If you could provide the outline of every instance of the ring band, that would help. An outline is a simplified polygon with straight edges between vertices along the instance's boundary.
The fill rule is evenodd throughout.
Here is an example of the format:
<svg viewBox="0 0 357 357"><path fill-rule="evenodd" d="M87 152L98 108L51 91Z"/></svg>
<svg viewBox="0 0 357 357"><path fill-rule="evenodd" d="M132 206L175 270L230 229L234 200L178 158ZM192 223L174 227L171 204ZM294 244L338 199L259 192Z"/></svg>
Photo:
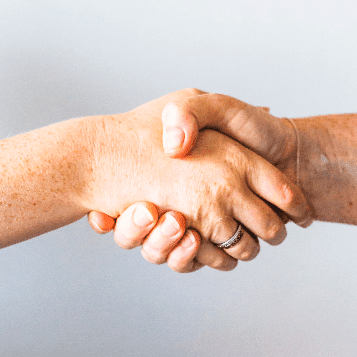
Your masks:
<svg viewBox="0 0 357 357"><path fill-rule="evenodd" d="M236 232L235 233L231 238L224 242L219 244L216 244L218 248L225 249L227 249L234 246L235 245L239 242L243 235L243 229L241 224L239 224L239 225Z"/></svg>

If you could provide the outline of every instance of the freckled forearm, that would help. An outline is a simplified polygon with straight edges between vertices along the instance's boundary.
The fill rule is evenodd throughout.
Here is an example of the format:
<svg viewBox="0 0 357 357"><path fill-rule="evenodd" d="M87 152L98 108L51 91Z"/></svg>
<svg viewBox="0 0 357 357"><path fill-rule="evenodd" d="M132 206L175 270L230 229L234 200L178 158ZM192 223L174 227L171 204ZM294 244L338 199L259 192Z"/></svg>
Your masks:
<svg viewBox="0 0 357 357"><path fill-rule="evenodd" d="M84 216L87 211L81 199L86 188L86 181L91 169L91 153L89 149L91 138L88 131L87 122L90 126L91 118L74 119L0 141L0 247L4 247L30 238L73 222Z"/></svg>
<svg viewBox="0 0 357 357"><path fill-rule="evenodd" d="M300 146L300 166L299 173L301 186L314 209L317 219L323 221L353 224L357 224L357 114L346 114L344 115L328 115L294 120L299 130Z"/></svg>

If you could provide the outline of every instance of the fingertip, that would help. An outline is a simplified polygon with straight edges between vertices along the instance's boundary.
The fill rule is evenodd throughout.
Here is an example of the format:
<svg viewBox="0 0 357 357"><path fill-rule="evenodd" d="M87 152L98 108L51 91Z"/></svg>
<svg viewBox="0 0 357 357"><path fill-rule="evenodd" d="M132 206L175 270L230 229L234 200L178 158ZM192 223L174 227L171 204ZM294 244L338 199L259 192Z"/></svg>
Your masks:
<svg viewBox="0 0 357 357"><path fill-rule="evenodd" d="M163 141L164 153L167 154L175 153L180 152L184 143L185 139L185 134L184 130L180 127L176 127L168 126L163 129Z"/></svg>
<svg viewBox="0 0 357 357"><path fill-rule="evenodd" d="M141 203L149 210L154 219L155 224L156 223L158 219L159 214L158 213L158 207L154 204L150 202L145 202L147 201Z"/></svg>
<svg viewBox="0 0 357 357"><path fill-rule="evenodd" d="M110 232L114 227L115 223L115 219L109 216L104 213L95 211L91 211L88 215L88 220L90 225L93 230L100 234L104 234Z"/></svg>
<svg viewBox="0 0 357 357"><path fill-rule="evenodd" d="M184 215L178 212L174 211L169 211L164 214L160 219L160 223L164 226L166 221L178 226L176 226L177 230L181 235L181 236L185 233L186 227L186 219Z"/></svg>
<svg viewBox="0 0 357 357"><path fill-rule="evenodd" d="M173 270L180 273L187 273L195 271L204 266L194 258L197 254L200 243L200 235L196 232L192 230L187 230L184 236L167 257L167 262L169 267Z"/></svg>
<svg viewBox="0 0 357 357"><path fill-rule="evenodd" d="M89 218L88 219L89 224L94 231L99 234L105 234L109 232L107 231L105 231L101 229L95 221Z"/></svg>
<svg viewBox="0 0 357 357"><path fill-rule="evenodd" d="M308 228L314 221L310 216L301 221L297 223L297 224L303 228Z"/></svg>
<svg viewBox="0 0 357 357"><path fill-rule="evenodd" d="M177 158L184 157L191 151L195 144L199 131L196 117L192 114L187 106L183 103L179 103L171 102L166 105L163 111L162 117L163 127L163 143L164 153L170 157Z"/></svg>
<svg viewBox="0 0 357 357"><path fill-rule="evenodd" d="M134 224L138 227L144 227L151 226L157 222L158 218L158 210L156 206L152 203L150 202L140 202L135 204L131 207L133 210L131 218L132 219ZM127 212L130 212L129 208Z"/></svg>
<svg viewBox="0 0 357 357"><path fill-rule="evenodd" d="M238 265L238 260L234 259L232 259L226 262L226 263L219 266L218 267L212 266L212 268L218 270L222 271L226 271L226 272L234 270Z"/></svg>
<svg viewBox="0 0 357 357"><path fill-rule="evenodd" d="M182 148L181 152L182 156L187 155L194 147L198 137L199 133L199 129L197 119L195 116L186 109L184 113L182 113L182 127L184 131L185 135L185 139Z"/></svg>
<svg viewBox="0 0 357 357"><path fill-rule="evenodd" d="M191 235L191 239L194 244L198 246L199 246L201 242L201 238L200 234L196 231L192 229L190 229L186 232Z"/></svg>
<svg viewBox="0 0 357 357"><path fill-rule="evenodd" d="M239 260L246 261L250 261L256 258L258 255L260 251L260 247L259 242L256 247L253 250L244 252L240 257Z"/></svg>
<svg viewBox="0 0 357 357"><path fill-rule="evenodd" d="M206 265L214 269L222 271L230 271L236 268L238 264L238 260L235 258L229 255L210 241L201 241L200 248L197 253L196 260L204 265Z"/></svg>
<svg viewBox="0 0 357 357"><path fill-rule="evenodd" d="M195 231L191 229L188 229L177 247L179 247L183 249L187 250L193 253L190 254L195 254L200 246L201 238L198 232Z"/></svg>
<svg viewBox="0 0 357 357"><path fill-rule="evenodd" d="M142 244L147 234L153 229L157 222L158 218L158 209L153 203L147 202L137 202L128 207L117 220L114 230L114 240L119 246L125 249L132 249Z"/></svg>
<svg viewBox="0 0 357 357"><path fill-rule="evenodd" d="M284 241L287 236L287 232L286 228L284 224L282 224L279 228L279 225L275 226L270 230L269 234L265 237L266 243L267 241L270 245L275 246L279 245Z"/></svg>

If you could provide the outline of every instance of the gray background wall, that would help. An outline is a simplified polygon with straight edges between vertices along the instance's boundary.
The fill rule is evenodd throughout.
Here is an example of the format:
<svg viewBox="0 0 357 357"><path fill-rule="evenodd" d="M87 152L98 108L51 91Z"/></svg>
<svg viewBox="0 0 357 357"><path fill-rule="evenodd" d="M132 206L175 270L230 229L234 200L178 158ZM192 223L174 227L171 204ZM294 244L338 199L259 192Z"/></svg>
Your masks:
<svg viewBox="0 0 357 357"><path fill-rule="evenodd" d="M74 224L26 242L0 251L0 356L174 356L357 356L357 227L316 222L307 231L288 224L289 237L282 246L271 247L263 243L260 255L252 262L240 264L234 272L224 273L206 268L194 274L180 275L163 266L151 265L141 258L140 250L124 251L115 244L111 235L100 236L91 231L85 219ZM357 27L356 22L357 6L351 1L231 1L227 0L133 1L56 1L15 0L0 2L0 139L72 117L123 112L170 92L187 87L228 94L255 105L270 106L274 115L298 117L329 113L356 112L357 86Z"/></svg>

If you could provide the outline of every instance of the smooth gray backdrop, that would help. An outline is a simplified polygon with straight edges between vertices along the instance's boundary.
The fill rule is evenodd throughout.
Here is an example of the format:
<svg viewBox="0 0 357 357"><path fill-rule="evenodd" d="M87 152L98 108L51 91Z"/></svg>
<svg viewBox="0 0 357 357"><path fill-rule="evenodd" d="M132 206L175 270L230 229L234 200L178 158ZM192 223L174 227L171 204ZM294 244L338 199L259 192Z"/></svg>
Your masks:
<svg viewBox="0 0 357 357"><path fill-rule="evenodd" d="M164 266L151 265L140 256L140 249L125 252L115 244L111 234L100 236L93 233L84 219L75 224L0 251L0 356L29 356L203 356L296 357L357 356L357 227L316 222L307 230L288 224L289 237L281 246L271 247L263 243L260 255L252 262L240 264L234 272L224 273L205 268L193 274L181 275ZM351 1L248 1L210 0L90 1L66 0L56 1L13 0L0 2L0 139L73 117L123 112L170 92L189 87L231 95L254 105L270 106L273 115L299 117L332 113L356 112L357 108L357 4Z"/></svg>

